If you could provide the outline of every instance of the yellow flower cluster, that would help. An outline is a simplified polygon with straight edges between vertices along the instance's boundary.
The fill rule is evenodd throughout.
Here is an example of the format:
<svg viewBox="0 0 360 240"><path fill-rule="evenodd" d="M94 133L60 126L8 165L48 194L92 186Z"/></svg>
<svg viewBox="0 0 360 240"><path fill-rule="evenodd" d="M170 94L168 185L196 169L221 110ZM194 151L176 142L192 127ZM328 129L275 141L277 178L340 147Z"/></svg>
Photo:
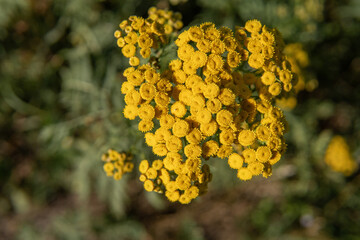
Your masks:
<svg viewBox="0 0 360 240"><path fill-rule="evenodd" d="M329 166L335 171L342 173L347 176L352 174L358 167L357 163L355 161L351 155L349 147L346 142L346 141L343 137L339 136L334 136L331 140L326 151L325 156L325 163Z"/></svg>
<svg viewBox="0 0 360 240"><path fill-rule="evenodd" d="M123 152L121 153L111 149L109 149L107 153L103 154L101 159L105 162L103 168L107 175L107 176L112 177L116 180L117 180L121 179L124 174L132 171L134 167L134 165L131 160L132 160L133 156L131 154Z"/></svg>
<svg viewBox="0 0 360 240"><path fill-rule="evenodd" d="M283 43L278 32L263 25L257 20L250 20L242 27L237 27L235 33L227 27L216 28L213 23L204 23L199 26L194 26L183 32L175 40L178 58L171 61L167 69L161 72L152 62L128 68L123 72L127 80L123 84L121 90L125 97L124 116L131 120L139 118L138 130L144 132L147 145L152 147L153 153L161 158L151 162L144 160L140 163L139 169L141 173L140 179L144 184L145 190L164 193L169 200L186 204L207 190L207 185L212 179L209 166L203 162L213 157L225 159L229 166L237 171L238 179L249 180L254 176L262 174L265 178L272 174L272 165L279 161L286 148L283 136L287 129L286 121L281 110L273 105L274 99L291 90L297 79L283 53Z"/></svg>
<svg viewBox="0 0 360 240"><path fill-rule="evenodd" d="M132 16L127 20L122 21L119 25L120 29L115 31L114 35L117 39L117 43L118 47L122 48L122 54L127 58L129 58L129 64L132 66L139 66L141 58L146 59L150 58L151 54L152 54L151 49L158 49L161 44L167 43L171 34L184 26L181 20L181 14L163 10L153 7L148 10L149 16L146 20L136 16Z"/></svg>
<svg viewBox="0 0 360 240"><path fill-rule="evenodd" d="M284 49L284 53L290 63L292 71L297 74L298 78L298 83L294 86L294 90L295 90L294 94L289 94L280 98L276 99L276 105L283 109L287 109L291 110L295 107L297 103L296 96L297 93L306 89L308 91L312 91L318 86L318 82L315 78L307 81L305 79L304 70L309 64L309 58L307 52L305 51L300 43L287 44Z"/></svg>

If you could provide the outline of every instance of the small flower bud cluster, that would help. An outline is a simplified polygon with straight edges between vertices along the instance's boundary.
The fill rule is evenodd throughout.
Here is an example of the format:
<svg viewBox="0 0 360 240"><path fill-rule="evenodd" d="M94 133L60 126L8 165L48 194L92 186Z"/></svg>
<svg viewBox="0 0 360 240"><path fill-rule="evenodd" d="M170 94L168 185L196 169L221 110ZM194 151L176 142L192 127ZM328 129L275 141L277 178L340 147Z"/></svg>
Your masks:
<svg viewBox="0 0 360 240"><path fill-rule="evenodd" d="M325 156L325 163L333 169L334 171L342 173L347 176L351 175L358 168L358 164L355 161L350 152L349 146L348 145L343 137L339 136L334 136L331 140L326 151Z"/></svg>
<svg viewBox="0 0 360 240"><path fill-rule="evenodd" d="M110 148L107 152L103 154L101 159L105 162L103 168L107 175L107 176L112 177L116 180L120 180L125 173L132 172L134 165L132 161L131 161L133 157L131 154L123 152L121 153L111 149Z"/></svg>
<svg viewBox="0 0 360 240"><path fill-rule="evenodd" d="M253 176L260 175L267 177L272 174L272 165L279 161L286 148L283 136L287 129L287 123L281 110L273 104L276 98L288 93L296 83L296 77L282 52L283 42L278 32L263 25L257 20L249 20L244 27L237 27L235 33L227 27L216 28L213 23L204 23L199 26L194 26L183 32L175 40L178 58L171 61L167 69L161 72L151 63L130 67L123 72L127 80L123 84L121 90L125 97L124 116L131 120L139 118L138 130L145 133L145 141L159 158L151 163L147 160L143 160L139 167L141 174L140 178L146 190L164 193L170 201L178 201L184 204L188 203L199 195L206 192L208 182L212 179L209 167L205 162L212 157L224 158L230 167L236 170L238 178L242 180L250 180Z"/></svg>
<svg viewBox="0 0 360 240"><path fill-rule="evenodd" d="M132 16L127 20L122 21L119 25L120 29L115 31L114 35L117 39L117 43L118 47L122 48L122 52L125 57L129 58L129 64L132 66L139 66L141 58L146 59L150 58L152 52L151 49L158 49L163 44L167 43L171 34L175 32L183 26L181 19L182 18L181 14L158 9L153 7L149 9L149 17L145 19L136 16Z"/></svg>

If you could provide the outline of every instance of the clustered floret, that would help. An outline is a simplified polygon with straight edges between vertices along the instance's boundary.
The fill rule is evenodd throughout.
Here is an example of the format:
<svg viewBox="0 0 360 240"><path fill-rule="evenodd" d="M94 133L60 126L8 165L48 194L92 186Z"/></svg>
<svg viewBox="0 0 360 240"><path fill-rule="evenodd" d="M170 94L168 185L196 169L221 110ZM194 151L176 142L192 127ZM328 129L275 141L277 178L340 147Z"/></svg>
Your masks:
<svg viewBox="0 0 360 240"><path fill-rule="evenodd" d="M181 28L181 15L167 11L150 8L149 18L145 20L137 17L131 17L119 25L127 35L122 38L122 32L116 30L115 35L124 56L130 59L130 66L123 73L127 80L123 84L121 90L125 97L124 116L131 121L139 117L138 130L145 133L145 142L160 159L153 161L143 160L139 167L141 174L140 179L144 184L145 190L164 193L170 201L186 204L207 191L207 186L212 178L209 166L204 162L214 157L226 160L229 166L237 171L238 179L249 180L254 176L261 175L266 178L272 174L272 165L279 161L286 148L283 135L287 130L287 124L282 111L273 104L275 99L291 91L297 80L296 76L291 70L291 66L282 53L284 45L280 35L275 29L269 29L257 20L246 21L245 27L236 27L235 32L226 27L216 28L212 22L191 27L177 36L176 30ZM139 64L139 60L134 60L137 49L136 44L141 48L140 55L146 59L162 44L166 44L168 39L176 36L177 58L171 61L166 70L162 71L151 60L146 64ZM144 50L149 54L143 55Z"/></svg>
<svg viewBox="0 0 360 240"><path fill-rule="evenodd" d="M112 177L116 180L120 180L124 174L132 171L134 167L134 165L132 161L133 157L132 154L124 152L120 153L115 150L111 149L109 149L106 153L102 155L102 159L105 163L103 167L104 171L106 172L107 176Z"/></svg>

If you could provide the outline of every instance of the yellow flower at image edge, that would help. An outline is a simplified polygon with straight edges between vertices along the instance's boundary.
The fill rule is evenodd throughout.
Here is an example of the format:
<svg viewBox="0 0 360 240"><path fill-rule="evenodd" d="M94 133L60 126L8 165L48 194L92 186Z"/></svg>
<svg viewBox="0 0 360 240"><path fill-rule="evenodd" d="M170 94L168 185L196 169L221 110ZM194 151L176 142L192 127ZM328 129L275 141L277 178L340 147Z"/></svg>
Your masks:
<svg viewBox="0 0 360 240"><path fill-rule="evenodd" d="M342 173L347 176L352 174L358 167L358 165L354 159L351 154L350 149L344 138L340 136L334 136L331 140L326 151L325 156L325 163L329 166L335 171Z"/></svg>

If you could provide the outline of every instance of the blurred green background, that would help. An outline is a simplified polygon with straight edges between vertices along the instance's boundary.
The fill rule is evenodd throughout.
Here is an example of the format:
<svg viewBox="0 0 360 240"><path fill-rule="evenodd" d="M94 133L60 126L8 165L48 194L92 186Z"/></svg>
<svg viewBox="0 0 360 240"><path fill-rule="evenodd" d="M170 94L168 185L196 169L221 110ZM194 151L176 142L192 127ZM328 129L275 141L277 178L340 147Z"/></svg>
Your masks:
<svg viewBox="0 0 360 240"><path fill-rule="evenodd" d="M324 154L331 137L336 134L346 137L356 162L360 163L360 0L195 0L159 0L0 0L0 218L0 239L190 239L360 239L360 175L358 171L347 177L330 169L324 162ZM299 93L296 108L285 113L292 129L287 135L288 152L274 168L273 176L267 179L258 177L249 182L240 182L223 161L217 160L210 163L214 177L207 194L189 205L172 204L156 193L145 193L136 171L119 181L107 178L102 169L101 154L109 148L134 153L136 162L151 154L135 124L122 117L123 97L120 92L122 77L121 71L129 65L117 47L113 34L121 20L133 15L146 17L148 7L155 6L181 12L185 26L211 21L220 26L243 25L246 20L255 18L272 27L278 27L287 43L300 43L309 56L310 63L303 71L306 81L318 82L317 88L311 87Z"/></svg>

